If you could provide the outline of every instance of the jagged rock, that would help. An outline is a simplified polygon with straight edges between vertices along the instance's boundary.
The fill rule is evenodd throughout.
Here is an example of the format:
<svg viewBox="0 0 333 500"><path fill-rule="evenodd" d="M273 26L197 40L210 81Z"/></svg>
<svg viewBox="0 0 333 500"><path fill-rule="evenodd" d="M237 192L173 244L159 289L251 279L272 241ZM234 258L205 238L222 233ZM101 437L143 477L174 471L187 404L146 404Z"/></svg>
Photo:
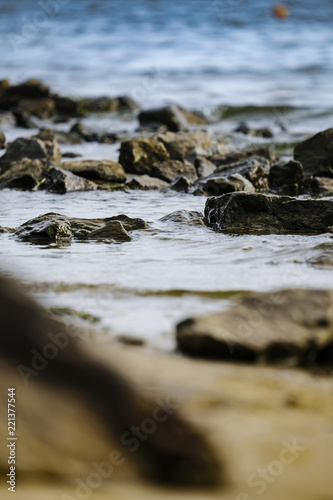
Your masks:
<svg viewBox="0 0 333 500"><path fill-rule="evenodd" d="M323 177L333 177L333 127L317 134L310 138L302 142L295 147L294 154L294 159L303 165L304 171L306 177L314 176Z"/></svg>
<svg viewBox="0 0 333 500"><path fill-rule="evenodd" d="M46 173L46 168L40 160L31 160L24 157L21 161L9 164L8 168L0 177L0 189L6 188L24 190L33 190L45 179Z"/></svg>
<svg viewBox="0 0 333 500"><path fill-rule="evenodd" d="M269 196L268 195L239 192L227 194L217 197L208 198L205 208L205 218L207 225L220 230L234 233L255 234L312 234L328 232L333 232L333 201L306 199L298 199L289 197Z"/></svg>
<svg viewBox="0 0 333 500"><path fill-rule="evenodd" d="M269 128L265 127L257 129L252 128L248 126L245 122L241 122L237 128L236 127L235 132L237 132L241 133L245 135L249 135L254 137L265 138L270 138L274 137L272 132Z"/></svg>
<svg viewBox="0 0 333 500"><path fill-rule="evenodd" d="M272 191L279 194L296 196L302 193L304 189L305 179L304 175L304 171L301 163L297 161L291 161L287 162L283 162L273 165L270 170L269 175L269 183Z"/></svg>
<svg viewBox="0 0 333 500"><path fill-rule="evenodd" d="M174 179L169 186L171 190L177 191L179 192L183 192L187 193L189 190L192 184L187 178L183 176L179 176Z"/></svg>
<svg viewBox="0 0 333 500"><path fill-rule="evenodd" d="M150 174L152 164L169 160L169 154L163 144L156 139L141 138L141 139L126 140L121 143L119 162L124 168L125 172L141 175L142 174Z"/></svg>
<svg viewBox="0 0 333 500"><path fill-rule="evenodd" d="M178 210L169 214L159 219L163 222L167 222L184 223L191 225L198 226L204 226L203 213L196 211Z"/></svg>
<svg viewBox="0 0 333 500"><path fill-rule="evenodd" d="M325 196L329 196L333 194L333 180L332 178L322 177L314 177L311 183L311 188L314 194L318 196L318 195Z"/></svg>
<svg viewBox="0 0 333 500"><path fill-rule="evenodd" d="M18 162L25 158L32 160L39 160L46 164L50 162L57 163L61 161L61 154L57 142L41 141L40 139L28 138L18 138L10 144L7 148L5 155L0 158L0 172L3 173L8 169L11 163Z"/></svg>
<svg viewBox="0 0 333 500"><path fill-rule="evenodd" d="M144 126L159 125L165 125L169 131L175 132L184 131L188 129L190 125L206 125L210 122L201 114L184 109L176 105L172 105L170 106L166 106L161 108L145 110L140 112L139 117L140 124Z"/></svg>
<svg viewBox="0 0 333 500"><path fill-rule="evenodd" d="M169 184L161 179L148 176L149 175L142 175L128 174L127 179L126 186L131 189L154 190L159 190L164 191L168 188Z"/></svg>
<svg viewBox="0 0 333 500"><path fill-rule="evenodd" d="M194 131L190 132L178 133L168 132L163 134L159 134L155 136L165 147L169 154L171 159L176 160L182 161L188 158L188 157L195 149L199 147L204 149L208 149L212 147L213 143L209 136L205 132L201 131Z"/></svg>
<svg viewBox="0 0 333 500"><path fill-rule="evenodd" d="M70 192L77 191L91 191L97 189L97 185L93 182L84 178L78 176L70 172L63 169L54 167L49 170L47 174L47 179L44 184L43 188L56 193L63 194Z"/></svg>
<svg viewBox="0 0 333 500"><path fill-rule="evenodd" d="M221 359L225 360L253 362L257 361L276 362L291 360L296 364L318 364L327 363L332 367L333 359L333 293L325 290L284 290L276 293L249 293L242 297L230 310L202 317L188 319L178 324L176 337L178 347L182 352L196 357Z"/></svg>
<svg viewBox="0 0 333 500"><path fill-rule="evenodd" d="M0 132L0 149L3 149L4 148L6 143L6 139L5 135L1 130Z"/></svg>
<svg viewBox="0 0 333 500"><path fill-rule="evenodd" d="M151 172L151 176L159 178L167 182L173 182L177 177L182 176L186 178L193 183L197 178L195 167L191 163L187 162L183 162L175 160L170 160L152 165Z"/></svg>
<svg viewBox="0 0 333 500"><path fill-rule="evenodd" d="M55 213L48 213L28 221L20 226L14 233L17 238L22 241L27 241L35 243L52 243L67 242L74 238L80 240L113 240L119 242L130 241L131 239L127 232L132 230L143 229L147 227L146 223L142 219L134 218L130 218L123 214L103 219L89 219L71 218Z"/></svg>
<svg viewBox="0 0 333 500"><path fill-rule="evenodd" d="M123 168L119 163L109 160L81 160L77 161L66 161L61 164L61 168L64 170L69 171L81 177L92 180L103 180L109 182L122 183L126 181L126 175Z"/></svg>

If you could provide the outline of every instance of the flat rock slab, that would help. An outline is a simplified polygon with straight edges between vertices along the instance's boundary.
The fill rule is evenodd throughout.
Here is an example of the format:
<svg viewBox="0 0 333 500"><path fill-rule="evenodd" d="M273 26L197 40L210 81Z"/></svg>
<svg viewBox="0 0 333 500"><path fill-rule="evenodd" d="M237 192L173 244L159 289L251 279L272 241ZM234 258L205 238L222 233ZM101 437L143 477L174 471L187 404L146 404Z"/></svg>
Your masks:
<svg viewBox="0 0 333 500"><path fill-rule="evenodd" d="M205 208L205 220L207 225L219 230L241 234L315 234L329 232L333 232L333 201L328 200L299 199L288 197L271 196L255 193L235 192L216 197L212 197L207 200Z"/></svg>
<svg viewBox="0 0 333 500"><path fill-rule="evenodd" d="M55 213L49 213L28 221L17 228L14 234L19 240L39 244L62 243L66 244L70 243L73 238L84 241L90 240L112 242L121 242L132 241L127 231L139 229L143 229L147 227L146 223L141 219L137 218L130 218L123 214L112 217L100 219L89 219L71 218Z"/></svg>
<svg viewBox="0 0 333 500"><path fill-rule="evenodd" d="M290 360L298 364L333 364L333 292L324 290L299 290L285 290L274 293L250 293L243 296L230 310L202 317L188 319L178 324L176 336L178 349L187 354L202 358L211 358L234 361L254 362L258 361L275 362Z"/></svg>

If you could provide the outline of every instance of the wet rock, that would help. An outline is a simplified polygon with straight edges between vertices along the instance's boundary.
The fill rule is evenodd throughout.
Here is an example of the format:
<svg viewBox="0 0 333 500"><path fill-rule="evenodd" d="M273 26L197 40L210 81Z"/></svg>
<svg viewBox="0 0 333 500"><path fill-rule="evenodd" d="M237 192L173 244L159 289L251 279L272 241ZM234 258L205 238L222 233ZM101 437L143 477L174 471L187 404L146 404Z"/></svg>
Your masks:
<svg viewBox="0 0 333 500"><path fill-rule="evenodd" d="M122 96L114 98L106 97L102 97L86 99L82 100L82 106L86 113L90 113L113 112L127 112L136 110L140 107L133 99L128 96Z"/></svg>
<svg viewBox="0 0 333 500"><path fill-rule="evenodd" d="M31 116L28 112L19 108L15 108L14 107L13 112L16 122L16 126L20 128L29 129L37 129L38 127L37 123Z"/></svg>
<svg viewBox="0 0 333 500"><path fill-rule="evenodd" d="M325 267L329 268L333 267L333 242L325 243L318 245L314 248L315 255L306 261L310 264L319 267Z"/></svg>
<svg viewBox="0 0 333 500"><path fill-rule="evenodd" d="M82 122L76 122L72 127L68 135L68 141L71 138L69 137L78 138L82 141L89 142L95 142L113 144L120 140L118 135L113 133L98 133L85 126Z"/></svg>
<svg viewBox="0 0 333 500"><path fill-rule="evenodd" d="M78 176L91 180L103 180L109 182L122 183L126 181L126 175L123 168L119 163L109 160L81 160L77 161L66 161L61 164L61 168L64 170L69 171Z"/></svg>
<svg viewBox="0 0 333 500"><path fill-rule="evenodd" d="M32 190L37 188L42 183L46 176L46 168L40 160L31 160L24 157L21 161L9 164L7 169L0 177L0 189L8 188L22 190Z"/></svg>
<svg viewBox="0 0 333 500"><path fill-rule="evenodd" d="M163 222L185 223L190 225L199 226L204 226L203 215L201 212L196 211L178 210L159 219Z"/></svg>
<svg viewBox="0 0 333 500"><path fill-rule="evenodd" d="M141 111L138 117L141 125L145 126L160 125L166 126L169 131L176 132L188 130L190 125L206 125L210 123L204 116L198 113L186 110L175 105L171 105L160 108Z"/></svg>
<svg viewBox="0 0 333 500"><path fill-rule="evenodd" d="M37 79L31 79L27 81L20 84L6 87L5 92L6 97L13 96L18 99L40 99L45 98L50 96L50 91L49 87L39 80Z"/></svg>
<svg viewBox="0 0 333 500"><path fill-rule="evenodd" d="M200 156L195 159L195 163L194 163L197 173L199 179L201 179L207 177L213 173L216 169L216 165L206 158L207 157Z"/></svg>
<svg viewBox="0 0 333 500"><path fill-rule="evenodd" d="M126 140L121 143L119 162L123 167L126 172L140 175L143 174L151 174L151 166L153 164L169 160L169 154L163 144L156 139L141 138L141 139Z"/></svg>
<svg viewBox="0 0 333 500"><path fill-rule="evenodd" d="M39 160L46 164L50 162L56 163L60 162L61 157L61 153L56 142L42 141L40 139L26 138L18 138L10 144L7 148L5 155L0 158L0 174L6 171L11 163L18 162L25 158L32 160Z"/></svg>
<svg viewBox="0 0 333 500"><path fill-rule="evenodd" d="M0 132L0 149L3 149L4 148L6 143L6 139L5 135L1 130Z"/></svg>
<svg viewBox="0 0 333 500"><path fill-rule="evenodd" d="M306 177L314 176L323 177L333 177L333 127L317 134L296 146L294 152L294 159L302 163Z"/></svg>
<svg viewBox="0 0 333 500"><path fill-rule="evenodd" d="M93 182L60 168L52 167L47 173L47 178L43 186L43 188L52 192L63 194L70 192L79 191L92 191L97 189L97 185Z"/></svg>
<svg viewBox="0 0 333 500"><path fill-rule="evenodd" d="M207 225L220 230L234 233L251 234L311 234L333 232L333 201L306 199L299 199L288 197L271 196L255 193L256 194L239 192L227 194L217 197L208 198L205 208L205 218Z"/></svg>
<svg viewBox="0 0 333 500"><path fill-rule="evenodd" d="M16 119L13 113L9 111L5 112L0 112L0 125L3 125L16 126Z"/></svg>
<svg viewBox="0 0 333 500"><path fill-rule="evenodd" d="M273 165L270 170L269 175L269 183L273 192L284 195L289 195L296 196L300 194L304 191L305 179L304 175L304 171L301 163L296 161L290 161L288 162L283 162Z"/></svg>
<svg viewBox="0 0 333 500"><path fill-rule="evenodd" d="M142 175L128 174L127 179L126 186L131 189L153 190L157 190L164 191L168 188L169 184L161 179L148 176L149 175Z"/></svg>
<svg viewBox="0 0 333 500"><path fill-rule="evenodd" d="M171 190L177 191L179 192L183 192L187 193L189 190L192 184L187 178L183 176L179 176L174 179L169 186Z"/></svg>
<svg viewBox="0 0 333 500"><path fill-rule="evenodd" d="M175 160L170 160L155 164L151 167L151 176L159 178L167 182L173 182L177 177L182 176L186 178L193 183L197 178L195 167L191 163L187 162L183 162Z"/></svg>
<svg viewBox="0 0 333 500"><path fill-rule="evenodd" d="M270 161L276 161L276 156L269 147L265 146L257 146L255 147L245 148L245 149L233 151L223 154L217 151L209 157L209 160L217 166L217 167L247 160L254 156L263 158Z"/></svg>
<svg viewBox="0 0 333 500"><path fill-rule="evenodd" d="M292 361L296 364L333 363L333 317L332 313L333 297L332 292L322 290L284 290L276 293L249 293L242 297L230 310L203 317L188 319L178 324L176 336L178 348L184 353L197 357L237 361L253 362L257 361L276 362Z"/></svg>
<svg viewBox="0 0 333 500"><path fill-rule="evenodd" d="M165 147L169 154L171 159L183 161L197 148L210 149L213 145L213 143L209 136L204 132L200 131L193 131L176 134L178 133L168 132L163 134L159 134L155 136Z"/></svg>
<svg viewBox="0 0 333 500"><path fill-rule="evenodd" d="M241 133L245 135L249 135L254 137L265 138L270 138L274 137L272 132L269 128L265 127L256 129L249 127L245 122L241 122L237 128L236 127L235 132L237 132Z"/></svg>
<svg viewBox="0 0 333 500"><path fill-rule="evenodd" d="M78 99L74 99L69 97L65 97L54 95L53 97L56 109L57 115L63 118L65 122L67 117L79 117L84 116L84 111L82 107L82 101Z"/></svg>
<svg viewBox="0 0 333 500"><path fill-rule="evenodd" d="M69 132L55 130L54 133L55 140L60 144L68 145L81 144L85 142L85 139L81 136L77 134Z"/></svg>
<svg viewBox="0 0 333 500"><path fill-rule="evenodd" d="M227 177L221 174L213 174L207 179L203 179L201 185L201 189L203 193L209 196L218 196L224 194L238 191L255 192L255 188L251 182L239 173L232 174ZM196 185L193 187L197 194L199 187Z"/></svg>
<svg viewBox="0 0 333 500"><path fill-rule="evenodd" d="M130 241L131 239L127 232L132 230L143 229L147 227L146 223L142 219L136 218L130 218L123 214L103 219L91 219L71 218L55 213L47 213L29 221L21 225L15 232L15 236L22 241L28 241L34 243L58 243L64 240L67 242L74 238L78 240L110 240L119 242Z"/></svg>
<svg viewBox="0 0 333 500"><path fill-rule="evenodd" d="M317 195L325 196L329 196L333 194L333 180L332 178L322 177L314 177L311 183L311 187L313 194Z"/></svg>
<svg viewBox="0 0 333 500"><path fill-rule="evenodd" d="M49 98L42 99L24 99L19 102L18 109L29 115L35 116L41 119L47 119L51 118L55 116L56 110L55 104L53 99Z"/></svg>
<svg viewBox="0 0 333 500"><path fill-rule="evenodd" d="M117 340L122 344L132 346L144 346L147 344L146 343L145 339L142 338L129 335L119 335L121 336L117 336Z"/></svg>

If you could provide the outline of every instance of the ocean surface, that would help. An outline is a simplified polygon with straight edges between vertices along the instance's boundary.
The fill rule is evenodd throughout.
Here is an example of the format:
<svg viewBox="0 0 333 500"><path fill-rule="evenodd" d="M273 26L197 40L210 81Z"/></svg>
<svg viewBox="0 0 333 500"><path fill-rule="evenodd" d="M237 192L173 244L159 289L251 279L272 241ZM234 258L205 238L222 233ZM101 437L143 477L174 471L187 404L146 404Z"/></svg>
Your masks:
<svg viewBox="0 0 333 500"><path fill-rule="evenodd" d="M140 0L107 1L97 0L0 0L1 77L17 82L34 77L40 78L61 94L78 96L130 95L144 108L172 102L203 111L217 120L208 133L230 133L241 118L256 126L269 125L275 133L273 142L285 146L312 134L333 124L333 1L290 0L286 3L290 10L290 18L282 22L272 17L270 0L216 0L212 1ZM174 348L174 324L190 315L208 313L228 306L230 296L235 292L246 290L273 290L285 287L332 287L333 270L324 265L320 256L333 254L333 235L309 236L235 236L219 234L208 228L161 222L161 217L175 210L204 210L205 198L176 193L138 192L107 192L73 193L64 196L41 192L0 191L0 226L15 227L31 218L50 211L78 217L106 217L121 213L145 219L149 224L149 229L132 233L133 241L119 245L75 242L66 247L32 245L18 242L9 235L0 235L0 268L23 279L38 299L47 306L68 307L93 314L100 318L100 324L115 334L129 334L145 337L154 345L168 349ZM61 147L62 151L78 152L84 158L102 158L117 159L119 145L88 144ZM111 116L85 118L84 122L93 128L116 132L120 130L135 131L138 125L136 119L126 120ZM3 127L8 140L38 132L7 127ZM231 141L239 145L248 138L231 135ZM58 128L71 126L58 124Z"/></svg>

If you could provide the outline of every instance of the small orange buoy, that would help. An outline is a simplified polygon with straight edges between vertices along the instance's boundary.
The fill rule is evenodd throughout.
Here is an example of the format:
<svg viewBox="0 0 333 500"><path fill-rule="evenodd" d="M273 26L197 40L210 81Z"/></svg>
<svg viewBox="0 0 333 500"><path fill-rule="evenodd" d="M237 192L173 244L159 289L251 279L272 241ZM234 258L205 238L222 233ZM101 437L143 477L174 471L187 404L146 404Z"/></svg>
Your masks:
<svg viewBox="0 0 333 500"><path fill-rule="evenodd" d="M277 5L273 6L273 14L275 18L280 19L287 19L289 16L289 11L287 7L283 4L275 4Z"/></svg>

